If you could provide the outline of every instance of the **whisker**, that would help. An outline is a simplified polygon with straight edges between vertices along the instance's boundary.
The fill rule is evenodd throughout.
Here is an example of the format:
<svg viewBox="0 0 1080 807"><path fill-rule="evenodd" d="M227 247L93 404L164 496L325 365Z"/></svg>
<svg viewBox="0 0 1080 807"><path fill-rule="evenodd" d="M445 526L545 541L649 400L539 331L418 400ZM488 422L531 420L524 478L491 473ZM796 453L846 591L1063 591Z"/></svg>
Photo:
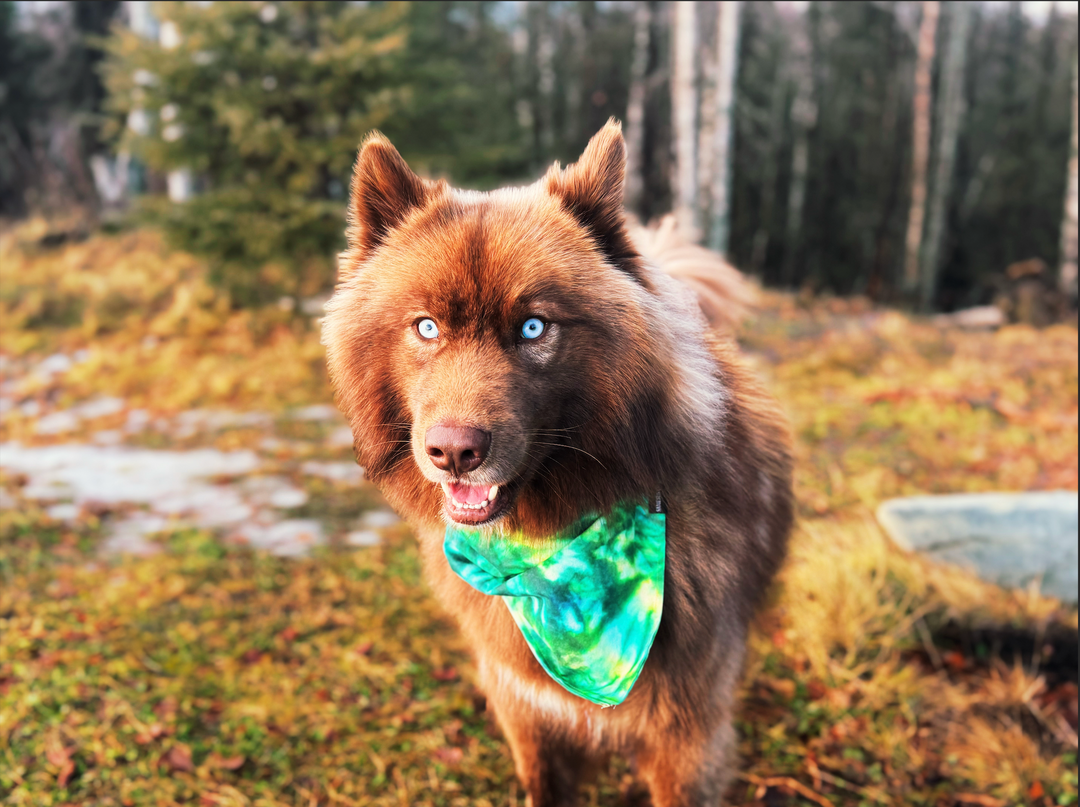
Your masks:
<svg viewBox="0 0 1080 807"><path fill-rule="evenodd" d="M567 448L584 454L592 459L603 468L607 470L606 466L598 459L595 456L581 448L568 444L547 443L541 442L534 442L535 445L544 445L562 448Z"/></svg>

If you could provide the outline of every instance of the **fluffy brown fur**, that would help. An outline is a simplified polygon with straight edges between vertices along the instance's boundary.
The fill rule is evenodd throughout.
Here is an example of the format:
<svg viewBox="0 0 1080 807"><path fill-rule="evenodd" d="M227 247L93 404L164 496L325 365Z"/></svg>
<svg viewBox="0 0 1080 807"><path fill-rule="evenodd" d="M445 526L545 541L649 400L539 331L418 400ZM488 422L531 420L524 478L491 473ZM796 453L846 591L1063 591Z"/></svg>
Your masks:
<svg viewBox="0 0 1080 807"><path fill-rule="evenodd" d="M741 303L737 275L725 268L709 282L701 254L683 251L685 274L696 275L700 299L638 251L652 246L660 258L675 249L672 233L630 235L622 211L624 148L619 124L610 123L592 140L576 165L553 168L535 185L480 194L417 178L385 138L374 133L361 148L352 185L349 243L322 331L337 399L353 430L358 460L419 537L427 580L475 648L481 685L503 729L533 807L572 804L582 764L615 751L631 756L657 807L716 805L728 781L734 745L732 712L749 619L783 557L792 515L789 438L779 410L741 363L733 343L710 330L698 302L720 319ZM669 518L663 617L647 663L626 702L606 710L565 692L537 663L502 602L475 591L451 572L441 549L448 516L440 483L452 478L431 463L423 445L429 427L445 423L481 428L492 435L485 462L459 481L499 486L509 505L489 529L539 539L616 503L662 493ZM549 323L542 339L525 342L518 337L522 322L533 315ZM422 340L415 324L427 316L438 322L439 339Z"/></svg>

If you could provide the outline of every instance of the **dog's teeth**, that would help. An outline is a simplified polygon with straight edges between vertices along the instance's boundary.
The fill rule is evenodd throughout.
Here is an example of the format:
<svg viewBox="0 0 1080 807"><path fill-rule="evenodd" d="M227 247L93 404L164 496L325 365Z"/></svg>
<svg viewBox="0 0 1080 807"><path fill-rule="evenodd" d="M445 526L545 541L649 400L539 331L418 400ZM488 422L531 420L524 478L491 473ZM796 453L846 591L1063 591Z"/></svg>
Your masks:
<svg viewBox="0 0 1080 807"><path fill-rule="evenodd" d="M498 493L499 487L498 485L492 485L489 490L487 498L488 502L493 501L496 497Z"/></svg>

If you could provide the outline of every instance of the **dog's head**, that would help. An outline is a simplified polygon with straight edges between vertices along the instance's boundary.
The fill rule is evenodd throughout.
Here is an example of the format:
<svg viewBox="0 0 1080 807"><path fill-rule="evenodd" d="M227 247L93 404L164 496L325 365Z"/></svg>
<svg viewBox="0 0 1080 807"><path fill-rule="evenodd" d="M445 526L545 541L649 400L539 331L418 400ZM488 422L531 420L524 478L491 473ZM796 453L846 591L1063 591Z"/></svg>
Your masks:
<svg viewBox="0 0 1080 807"><path fill-rule="evenodd" d="M400 510L472 525L506 524L529 533L548 534L592 510L601 510L630 495L647 494L680 449L655 433L672 385L664 366L652 359L649 307L655 304L651 275L630 243L623 216L624 145L619 125L611 122L592 139L578 163L561 170L557 164L534 186L483 193L459 191L415 176L384 136L373 135L362 145L352 182L347 251L342 255L338 285L322 328L338 402L353 428L359 460Z"/></svg>

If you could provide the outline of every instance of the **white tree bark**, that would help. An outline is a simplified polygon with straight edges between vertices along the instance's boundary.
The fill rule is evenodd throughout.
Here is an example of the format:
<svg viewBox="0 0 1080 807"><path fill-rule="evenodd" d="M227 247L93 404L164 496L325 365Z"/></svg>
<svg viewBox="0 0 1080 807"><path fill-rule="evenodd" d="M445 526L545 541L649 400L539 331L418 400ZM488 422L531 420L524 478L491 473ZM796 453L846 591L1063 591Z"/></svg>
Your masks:
<svg viewBox="0 0 1080 807"><path fill-rule="evenodd" d="M696 27L696 4L692 2L678 2L673 4L672 47L673 62L672 77L672 105L675 160L672 188L674 212L679 229L696 242L699 236L694 224L694 210L697 196L696 135L695 53Z"/></svg>
<svg viewBox="0 0 1080 807"><path fill-rule="evenodd" d="M1078 282L1078 171L1077 64L1073 63L1072 115L1072 127L1071 150L1067 168L1068 174L1061 240L1061 262L1059 276L1059 288L1066 297L1073 300L1077 298Z"/></svg>
<svg viewBox="0 0 1080 807"><path fill-rule="evenodd" d="M792 68L796 84L796 93L791 112L794 141L792 155L791 180L786 218L785 255L780 284L789 288L794 285L796 265L801 249L803 216L809 160L809 133L816 123L817 113L812 80L814 54L805 31L796 32L792 45Z"/></svg>
<svg viewBox="0 0 1080 807"><path fill-rule="evenodd" d="M912 187L905 244L905 256L903 286L909 293L918 289L920 256L924 224L927 189L927 171L930 141L931 77L940 4L937 0L924 0L917 45L913 107L913 136Z"/></svg>
<svg viewBox="0 0 1080 807"><path fill-rule="evenodd" d="M711 207L710 247L721 254L726 254L730 229L730 200L734 105L738 59L739 25L739 3L734 0L725 0L720 6L717 36L717 66L716 113L713 145Z"/></svg>
<svg viewBox="0 0 1080 807"><path fill-rule="evenodd" d="M634 14L634 41L626 118L625 139L627 156L625 201L628 208L639 213L644 187L644 116L647 93L647 75L652 15L648 2L637 2Z"/></svg>
<svg viewBox="0 0 1080 807"><path fill-rule="evenodd" d="M957 141L961 121L965 111L963 88L970 17L970 7L966 1L948 3L945 8L949 15L948 26L948 39L943 60L936 115L938 133L935 154L932 192L928 203L926 240L921 262L920 303L923 310L929 310L936 294L941 248L943 243L948 203L951 192Z"/></svg>
<svg viewBox="0 0 1080 807"><path fill-rule="evenodd" d="M699 99L699 123L697 129L697 176L698 190L695 208L695 228L704 241L708 241L712 202L715 150L714 146L717 121L717 81L719 65L718 60L718 28L711 38L706 32L704 25L709 19L701 13L712 11L719 20L721 1L713 0L707 3L697 3L699 11L696 23L701 32L697 42L697 62L700 72L698 83Z"/></svg>

